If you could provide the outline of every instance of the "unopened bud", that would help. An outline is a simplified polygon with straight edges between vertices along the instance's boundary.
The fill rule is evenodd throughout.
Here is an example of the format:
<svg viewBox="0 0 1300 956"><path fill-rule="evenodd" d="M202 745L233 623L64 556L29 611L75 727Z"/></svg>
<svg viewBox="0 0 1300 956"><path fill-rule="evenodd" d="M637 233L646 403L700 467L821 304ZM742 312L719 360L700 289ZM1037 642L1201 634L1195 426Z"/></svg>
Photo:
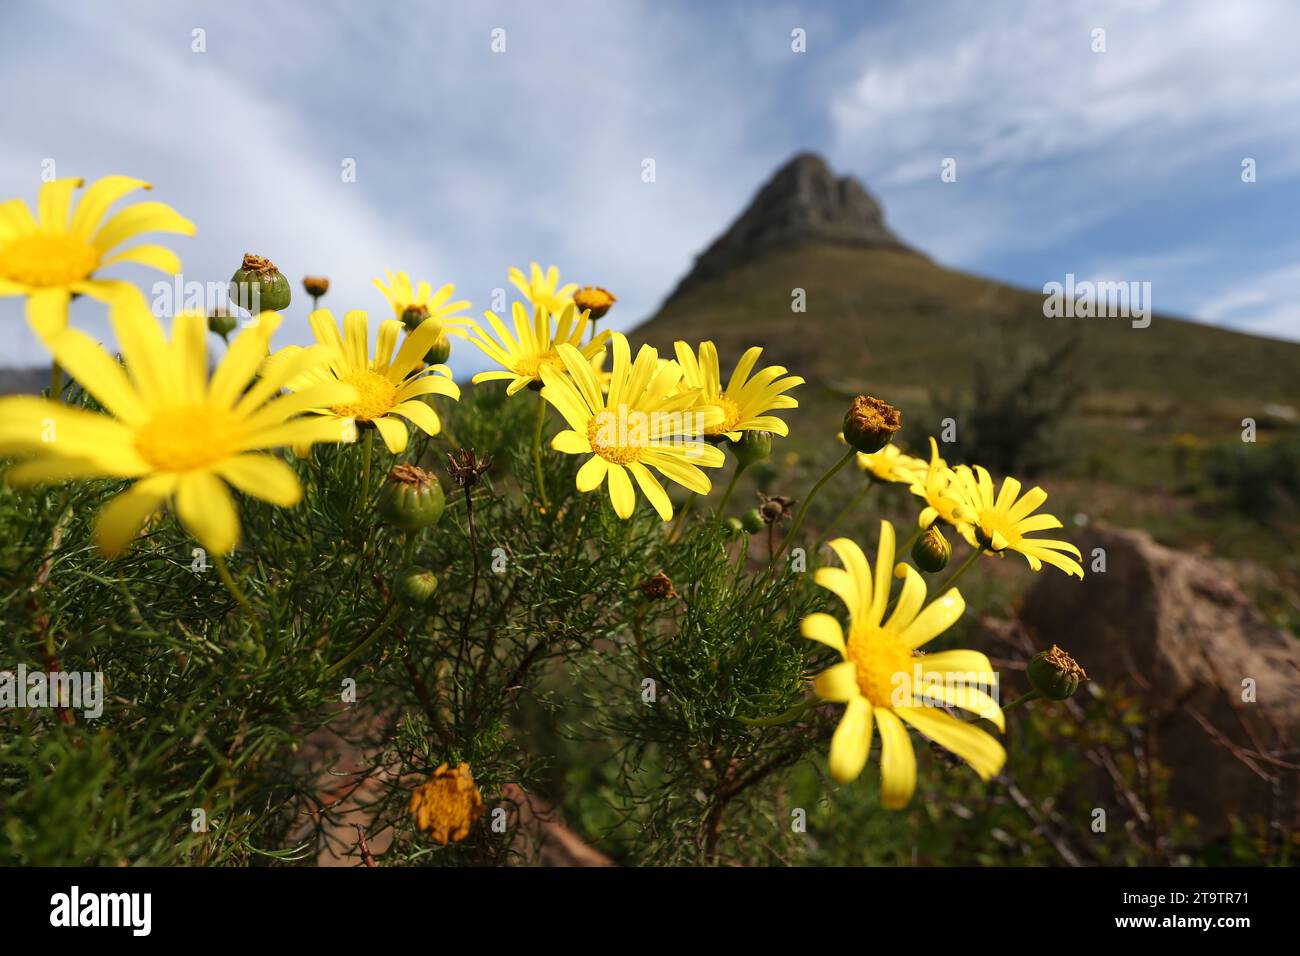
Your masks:
<svg viewBox="0 0 1300 956"><path fill-rule="evenodd" d="M290 283L268 258L246 253L239 269L235 271L229 285L229 296L237 305L251 312L270 311L282 311L289 306L291 299Z"/></svg>
<svg viewBox="0 0 1300 956"><path fill-rule="evenodd" d="M951 546L936 523L921 534L912 547L911 556L917 568L928 573L934 573L942 570L948 565L951 555Z"/></svg>
<svg viewBox="0 0 1300 956"><path fill-rule="evenodd" d="M1032 658L1026 668L1026 676L1031 685L1042 697L1052 700L1064 700L1074 695L1081 681L1088 679L1085 670L1057 645L1053 644L1050 650L1039 653Z"/></svg>
<svg viewBox="0 0 1300 956"><path fill-rule="evenodd" d="M394 593L398 601L406 607L415 608L425 607L433 601L439 581L432 571L412 566L404 569L399 573L394 585Z"/></svg>
<svg viewBox="0 0 1300 956"><path fill-rule="evenodd" d="M731 449L736 458L738 463L737 467L743 470L753 464L766 459L770 456L772 445L772 437L770 432L764 431L747 431L742 432L740 439L731 443Z"/></svg>
<svg viewBox="0 0 1300 956"><path fill-rule="evenodd" d="M416 531L437 523L444 511L445 499L436 475L413 465L399 464L391 470L379 496L378 509L381 516L389 525L404 531Z"/></svg>

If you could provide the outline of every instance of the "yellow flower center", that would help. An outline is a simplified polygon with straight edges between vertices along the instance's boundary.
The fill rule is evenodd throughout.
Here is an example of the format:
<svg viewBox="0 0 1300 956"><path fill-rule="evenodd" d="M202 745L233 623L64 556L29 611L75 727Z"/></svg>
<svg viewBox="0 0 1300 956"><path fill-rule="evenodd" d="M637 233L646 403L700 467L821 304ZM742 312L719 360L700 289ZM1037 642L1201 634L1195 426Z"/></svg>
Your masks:
<svg viewBox="0 0 1300 956"><path fill-rule="evenodd" d="M647 425L642 422L644 415L634 412L625 418L605 410L590 420L587 429L587 436L594 452L608 462L623 465L640 459L648 441Z"/></svg>
<svg viewBox="0 0 1300 956"><path fill-rule="evenodd" d="M872 629L864 632L852 632L847 643L847 659L854 664L861 693L876 707L892 708L900 702L894 697L902 687L904 700L912 700L909 685L913 678L913 653L893 631Z"/></svg>
<svg viewBox="0 0 1300 956"><path fill-rule="evenodd" d="M95 248L82 240L71 235L37 232L21 236L0 248L0 278L33 287L46 288L62 287L86 279L99 264L99 253Z"/></svg>
<svg viewBox="0 0 1300 956"><path fill-rule="evenodd" d="M353 418L360 421L369 421L383 417L395 407L397 388L385 377L368 369L353 372L341 380L345 383L353 385L360 395L356 403L334 406L330 409L335 415Z"/></svg>
<svg viewBox="0 0 1300 956"><path fill-rule="evenodd" d="M239 452L243 435L240 421L230 410L199 404L172 408L160 412L135 432L134 443L136 450L144 460L159 472L184 472L202 468L226 459Z"/></svg>
<svg viewBox="0 0 1300 956"><path fill-rule="evenodd" d="M564 366L556 350L552 349L543 353L527 355L519 360L513 368L515 374L536 379L539 375L539 369L543 364L548 365L563 372Z"/></svg>
<svg viewBox="0 0 1300 956"><path fill-rule="evenodd" d="M706 429L706 435L719 435L734 430L741 420L741 410L737 404L724 395L720 395L709 403L722 409L725 417L721 423Z"/></svg>

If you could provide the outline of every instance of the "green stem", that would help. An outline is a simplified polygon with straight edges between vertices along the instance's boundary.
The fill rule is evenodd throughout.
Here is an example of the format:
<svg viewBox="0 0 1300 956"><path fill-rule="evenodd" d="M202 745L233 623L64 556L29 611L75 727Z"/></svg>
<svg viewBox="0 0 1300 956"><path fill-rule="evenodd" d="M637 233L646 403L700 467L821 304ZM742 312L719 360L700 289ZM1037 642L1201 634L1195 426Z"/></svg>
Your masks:
<svg viewBox="0 0 1300 956"><path fill-rule="evenodd" d="M366 430L364 444L361 498L360 503L363 509L368 502L374 435L374 428L372 426Z"/></svg>
<svg viewBox="0 0 1300 956"><path fill-rule="evenodd" d="M819 699L813 698L799 703L782 713L769 718L752 719L739 716L735 719L748 726L759 727L771 727L789 723L797 719L807 711L825 702Z"/></svg>
<svg viewBox="0 0 1300 956"><path fill-rule="evenodd" d="M400 613L401 608L390 598L389 603L379 621L365 637L347 654L329 669L328 675L332 676L363 653L382 636Z"/></svg>
<svg viewBox="0 0 1300 956"><path fill-rule="evenodd" d="M943 594L978 560L981 555L985 553L985 549L981 547L974 550L957 570L933 593L938 594Z"/></svg>
<svg viewBox="0 0 1300 956"><path fill-rule="evenodd" d="M671 527L669 532L668 539L669 544L676 541L679 538L687 516L699 495L692 492L688 496L679 509Z"/></svg>
<svg viewBox="0 0 1300 956"><path fill-rule="evenodd" d="M63 377L61 365L56 361L52 361L50 382L51 394L51 398L56 401L62 401Z"/></svg>
<svg viewBox="0 0 1300 956"><path fill-rule="evenodd" d="M237 583L227 567L224 556L218 554L213 556L213 563L223 584L236 600L250 620L260 640L264 637L260 622L257 618L251 603Z"/></svg>
<svg viewBox="0 0 1300 956"><path fill-rule="evenodd" d="M737 461L737 465L732 475L721 499L715 510L713 525L716 527L721 521L736 486L738 479L745 469L746 465Z"/></svg>
<svg viewBox="0 0 1300 956"><path fill-rule="evenodd" d="M775 551L769 563L769 569L775 565L775 561L784 553L789 544L795 537L802 524L811 503L824 485L857 454L856 449L850 447L843 457L824 474L814 485L798 511L789 532L785 536L779 549Z"/></svg>
<svg viewBox="0 0 1300 956"><path fill-rule="evenodd" d="M407 531L405 535L405 544L403 558L403 567L408 567L413 563L413 559L416 542L416 536L414 532Z"/></svg>
<svg viewBox="0 0 1300 956"><path fill-rule="evenodd" d="M815 543L812 552L816 553L842 519L859 505L873 486L872 478L868 478L862 490L847 503L829 524Z"/></svg>
<svg viewBox="0 0 1300 956"><path fill-rule="evenodd" d="M1036 690L1031 690L1002 708L1002 713L1005 714L1018 706L1036 699L1040 699L1042 695Z"/></svg>
<svg viewBox="0 0 1300 956"><path fill-rule="evenodd" d="M538 413L532 451L535 468L538 493L543 507L548 507L548 503L541 461L541 446L546 417L546 400L538 393Z"/></svg>

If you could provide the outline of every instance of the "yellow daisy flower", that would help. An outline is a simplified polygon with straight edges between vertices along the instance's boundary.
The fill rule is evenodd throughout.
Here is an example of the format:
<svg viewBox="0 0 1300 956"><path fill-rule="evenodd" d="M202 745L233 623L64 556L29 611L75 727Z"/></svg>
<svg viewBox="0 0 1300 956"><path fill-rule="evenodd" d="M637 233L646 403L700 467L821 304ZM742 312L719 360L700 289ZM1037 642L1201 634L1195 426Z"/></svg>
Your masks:
<svg viewBox="0 0 1300 956"><path fill-rule="evenodd" d="M473 321L469 316L460 314L471 307L467 300L450 301L455 294L455 286L451 283L444 284L435 293L428 282L421 280L414 289L407 273L385 270L387 285L377 277L371 281L385 297L394 311L395 318L401 321L407 311L413 308L422 308L429 318L439 321L445 327L468 327Z"/></svg>
<svg viewBox="0 0 1300 956"><path fill-rule="evenodd" d="M527 278L519 268L510 267L508 271L508 279L531 305L543 307L550 313L558 313L573 302L573 297L578 288L576 284L570 282L560 287L558 267L551 265L544 272L537 263L533 261L530 265L530 273Z"/></svg>
<svg viewBox="0 0 1300 956"><path fill-rule="evenodd" d="M891 443L872 454L857 453L856 460L859 470L870 473L877 479L888 482L911 484L923 481L928 469L927 462L905 454L896 446Z"/></svg>
<svg viewBox="0 0 1300 956"><path fill-rule="evenodd" d="M533 322L528 322L528 312L523 303L516 302L511 306L515 331L513 336L499 317L490 311L483 313L497 335L495 339L480 325L474 324L467 338L503 369L479 372L471 379L474 384L492 380L508 380L507 395L513 395L531 384L541 383L540 367L564 368L557 350L560 344L573 345L589 362L602 350L609 336L607 331L596 335L591 342L583 343L590 321L587 311L579 312L571 302L557 312L550 312L540 304L533 307Z"/></svg>
<svg viewBox="0 0 1300 956"><path fill-rule="evenodd" d="M117 200L137 189L150 189L148 182L114 174L93 183L73 208L74 191L83 185L82 179L68 178L45 182L40 191L35 218L22 198L0 202L0 296L27 296L27 318L39 337L49 337L66 327L71 296L75 293L108 302L127 282L95 278L99 269L119 263L138 263L175 275L182 266L174 252L158 244L143 244L113 253L123 243L145 232L168 232L191 236L195 233L194 224L160 202L144 202L122 208L104 222L108 210Z"/></svg>
<svg viewBox="0 0 1300 956"><path fill-rule="evenodd" d="M874 570L857 544L843 537L829 542L844 566L817 569L815 583L835 593L847 606L850 622L847 639L837 619L826 613L811 613L800 622L803 636L835 649L844 659L816 676L813 687L819 699L847 704L830 746L829 770L839 784L856 780L866 764L873 736L873 719L881 739L882 804L891 809L906 807L914 792L917 766L906 724L967 762L986 781L1000 771L1007 757L1001 744L987 732L938 708L949 706L965 709L1005 729L1002 711L982 686L996 686L996 677L986 656L970 649L918 654L917 649L948 629L964 613L964 600L954 587L926 606L926 582L912 566L900 564L894 569L895 537L892 525L883 520ZM892 586L891 571L904 582L892 613L885 619Z"/></svg>
<svg viewBox="0 0 1300 956"><path fill-rule="evenodd" d="M959 503L950 491L955 476L944 459L939 456L935 439L930 436L931 457L928 464L909 488L910 492L926 501L927 505L919 515L918 524L921 529L927 529L940 518L954 527L964 535L968 525L959 513Z"/></svg>
<svg viewBox="0 0 1300 956"><path fill-rule="evenodd" d="M717 408L694 409L697 396L693 391L675 392L683 370L674 363L659 365L656 349L643 345L633 362L626 337L619 333L612 334L613 363L608 394L602 395L585 354L571 344L563 343L557 349L564 372L547 363L539 369L545 384L540 394L559 411L571 428L556 435L551 447L566 454L591 454L577 474L576 488L583 493L598 489L608 476L609 494L616 513L623 519L632 515L636 501L632 478L665 522L674 514L669 497L650 468L699 495L708 494L712 485L701 467L721 467L726 459L722 451L694 437L721 417Z"/></svg>
<svg viewBox="0 0 1300 956"><path fill-rule="evenodd" d="M290 444L339 441L345 437L336 424L296 417L309 406L356 401L356 389L332 381L291 397L276 397L287 379L310 369L329 358L325 349L304 350L292 361L248 387L281 320L279 313L265 312L235 340L209 379L207 372L207 320L201 313L185 313L174 318L170 343L138 290L114 300L109 314L126 367L83 332L69 327L46 342L54 357L106 410L107 415L28 395L0 399L0 454L27 458L10 469L7 480L15 486L80 478L136 479L132 486L101 509L93 528L96 544L110 557L121 552L156 508L171 500L182 524L208 551L221 556L235 547L239 536L238 514L226 485L284 508L298 503L302 490L295 471L279 457L256 453Z"/></svg>
<svg viewBox="0 0 1300 956"><path fill-rule="evenodd" d="M684 341L676 341L675 348L677 359L684 371L683 382L686 387L700 389L699 405L716 405L723 413L723 420L711 429L709 435L723 435L732 440L738 440L742 431L751 430L767 431L780 436L788 436L788 426L782 419L766 414L769 410L794 408L798 406L797 400L783 393L805 382L798 376L786 376L786 368L779 366L770 366L749 377L762 351L761 347L752 347L745 352L733 371L726 388L722 388L718 355L713 342L707 341L700 344L698 357Z"/></svg>
<svg viewBox="0 0 1300 956"><path fill-rule="evenodd" d="M427 320L406 336L398 349L398 340L404 326L393 318L380 322L373 355L369 349L368 313L356 309L345 314L342 332L329 309L313 311L309 318L317 342L330 348L329 362L285 380L285 387L294 392L305 392L327 382L340 381L355 387L359 397L354 401L312 404L307 411L342 423L353 422L374 425L392 454L404 452L410 436L404 418L432 437L441 431L441 423L436 411L419 397L434 393L458 400L461 393L446 365L425 366L423 358L442 330L437 320ZM302 348L290 345L270 356L264 366L272 369L296 360Z"/></svg>
<svg viewBox="0 0 1300 956"><path fill-rule="evenodd" d="M1021 483L1013 477L1005 478L995 497L994 484L987 470L977 465L973 471L964 464L955 469L955 479L948 493L958 501L962 515L969 520L963 523L962 534L973 547L983 546L996 554L1011 550L1021 553L1034 571L1040 571L1044 562L1082 579L1081 554L1076 546L1064 540L1029 537L1033 532L1062 528L1062 522L1051 514L1033 514L1047 500L1047 493L1040 487L1034 487L1020 497Z"/></svg>

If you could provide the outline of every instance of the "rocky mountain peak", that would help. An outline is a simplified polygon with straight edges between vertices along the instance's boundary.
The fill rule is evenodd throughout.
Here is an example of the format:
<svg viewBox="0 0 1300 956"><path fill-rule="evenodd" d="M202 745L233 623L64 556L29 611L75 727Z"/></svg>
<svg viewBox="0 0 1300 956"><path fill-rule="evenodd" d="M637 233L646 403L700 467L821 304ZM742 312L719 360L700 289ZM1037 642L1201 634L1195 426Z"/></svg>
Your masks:
<svg viewBox="0 0 1300 956"><path fill-rule="evenodd" d="M764 184L744 212L696 260L694 267L673 292L674 296L775 248L806 242L822 242L906 250L907 246L886 226L881 205L857 180L849 176L836 177L823 156L807 152L795 155Z"/></svg>

